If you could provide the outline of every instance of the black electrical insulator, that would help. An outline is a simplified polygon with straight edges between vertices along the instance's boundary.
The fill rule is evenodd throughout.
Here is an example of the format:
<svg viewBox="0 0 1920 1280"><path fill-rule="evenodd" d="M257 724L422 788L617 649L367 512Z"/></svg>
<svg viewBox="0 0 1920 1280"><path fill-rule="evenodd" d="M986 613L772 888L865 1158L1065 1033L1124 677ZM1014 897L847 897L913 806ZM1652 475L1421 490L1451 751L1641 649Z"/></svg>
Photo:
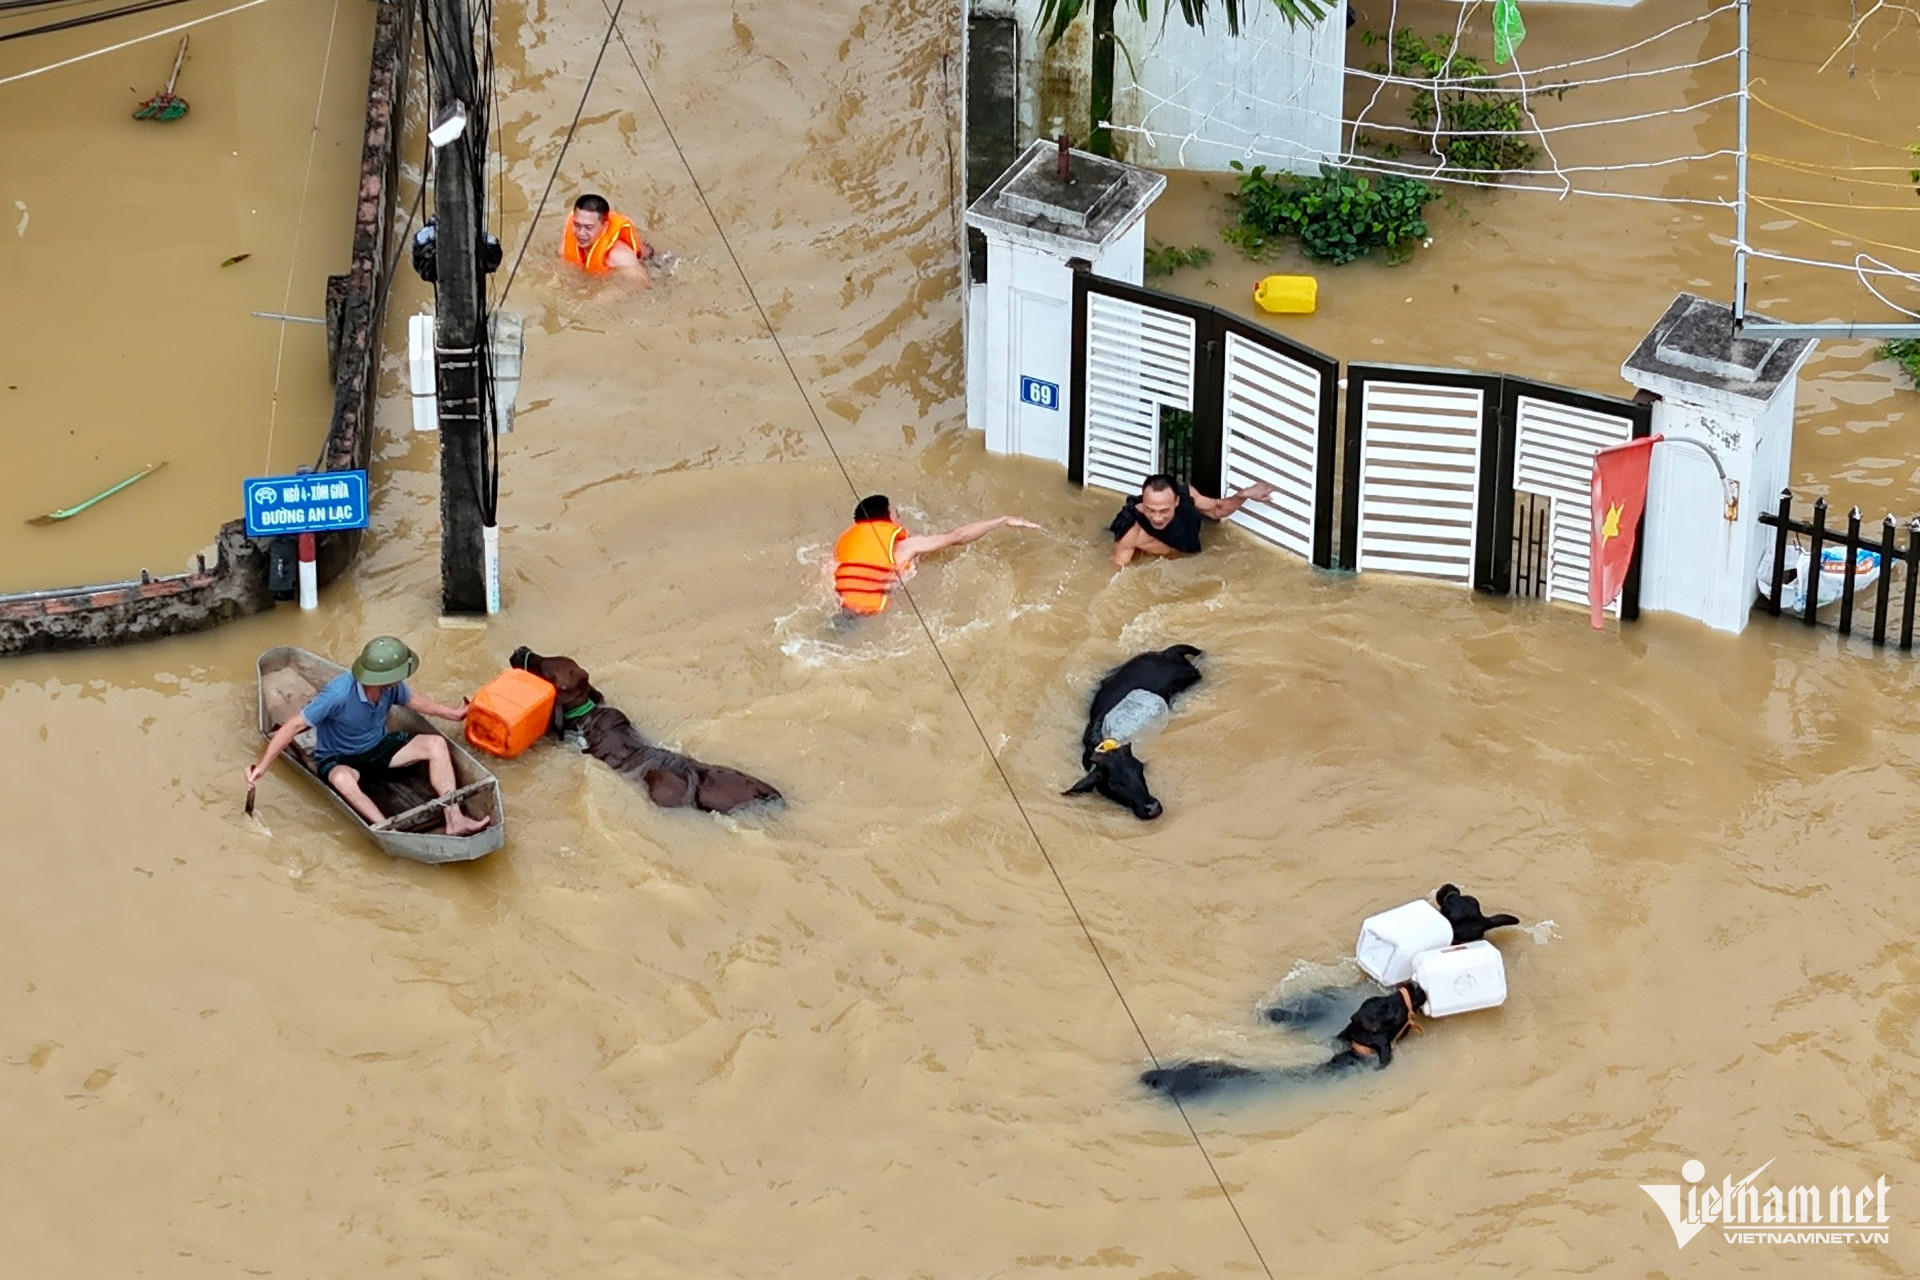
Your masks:
<svg viewBox="0 0 1920 1280"><path fill-rule="evenodd" d="M411 248L411 259L414 270L425 283L434 283L436 279L436 227L433 219L429 218L427 222L413 237ZM491 233L483 233L479 257L483 274L491 275L502 265L504 253L500 240Z"/></svg>
<svg viewBox="0 0 1920 1280"><path fill-rule="evenodd" d="M430 284L436 282L436 231L434 218L429 217L427 221L414 235L411 247L411 260L413 268L423 281Z"/></svg>

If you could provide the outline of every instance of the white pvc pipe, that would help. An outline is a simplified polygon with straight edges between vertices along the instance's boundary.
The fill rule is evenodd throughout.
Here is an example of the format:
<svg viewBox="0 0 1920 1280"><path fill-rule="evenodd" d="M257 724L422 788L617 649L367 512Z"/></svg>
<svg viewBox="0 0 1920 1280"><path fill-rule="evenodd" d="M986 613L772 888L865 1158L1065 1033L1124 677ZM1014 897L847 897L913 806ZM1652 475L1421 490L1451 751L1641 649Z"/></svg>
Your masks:
<svg viewBox="0 0 1920 1280"><path fill-rule="evenodd" d="M501 612L501 582L499 548L499 530L497 525L485 525L483 529L483 558L486 587L486 613L491 616Z"/></svg>
<svg viewBox="0 0 1920 1280"><path fill-rule="evenodd" d="M298 565L299 605L304 610L312 610L318 607L317 584L316 536L312 534L300 534L298 540Z"/></svg>

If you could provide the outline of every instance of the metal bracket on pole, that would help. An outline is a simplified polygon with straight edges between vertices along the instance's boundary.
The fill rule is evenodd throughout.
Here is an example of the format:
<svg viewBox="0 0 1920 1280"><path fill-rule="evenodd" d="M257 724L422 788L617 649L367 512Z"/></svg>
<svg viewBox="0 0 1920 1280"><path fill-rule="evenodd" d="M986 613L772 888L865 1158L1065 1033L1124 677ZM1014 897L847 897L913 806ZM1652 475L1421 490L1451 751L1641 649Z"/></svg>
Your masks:
<svg viewBox="0 0 1920 1280"><path fill-rule="evenodd" d="M443 375L464 373L476 370L480 367L480 354L478 348L464 347L451 348L435 345L435 364L443 386L447 380ZM442 391L437 398L441 422L454 421L480 423L482 419L477 398L466 396L451 396Z"/></svg>
<svg viewBox="0 0 1920 1280"><path fill-rule="evenodd" d="M1718 474L1723 487L1723 495L1725 502L1725 519L1730 522L1738 520L1739 504L1739 484L1728 477L1720 460L1714 450L1704 442L1687 438L1677 438L1660 435L1653 438L1659 443L1688 445L1700 449L1707 456Z"/></svg>

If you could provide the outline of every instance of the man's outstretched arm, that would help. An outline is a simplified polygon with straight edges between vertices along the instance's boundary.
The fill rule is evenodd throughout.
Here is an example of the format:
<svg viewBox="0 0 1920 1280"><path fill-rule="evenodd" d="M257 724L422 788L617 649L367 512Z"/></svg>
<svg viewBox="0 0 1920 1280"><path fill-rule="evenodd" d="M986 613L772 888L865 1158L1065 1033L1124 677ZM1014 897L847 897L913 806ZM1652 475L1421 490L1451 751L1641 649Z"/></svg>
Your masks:
<svg viewBox="0 0 1920 1280"><path fill-rule="evenodd" d="M962 525L942 533L923 535L911 535L900 540L895 546L894 554L896 561L913 560L931 552L972 542L999 528L1012 527L1035 529L1042 528L1038 524L1016 516L1004 515Z"/></svg>
<svg viewBox="0 0 1920 1280"><path fill-rule="evenodd" d="M1262 481L1247 486L1224 498L1214 499L1197 492L1191 494L1194 504L1203 516L1216 520L1222 520L1235 513L1250 500L1269 500L1275 491L1274 485Z"/></svg>

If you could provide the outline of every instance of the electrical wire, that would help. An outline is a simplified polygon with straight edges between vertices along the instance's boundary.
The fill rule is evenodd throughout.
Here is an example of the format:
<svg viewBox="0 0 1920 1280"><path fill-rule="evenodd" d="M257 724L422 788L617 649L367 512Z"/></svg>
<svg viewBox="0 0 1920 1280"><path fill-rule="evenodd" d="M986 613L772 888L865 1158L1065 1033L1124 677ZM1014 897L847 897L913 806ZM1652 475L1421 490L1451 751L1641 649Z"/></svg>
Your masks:
<svg viewBox="0 0 1920 1280"><path fill-rule="evenodd" d="M325 42L299 202L297 206L281 313L284 317L290 310L294 279L299 262L298 256L320 127L341 0L333 0ZM283 319L278 322L279 331L276 346L266 445L266 472L272 475L272 454L288 321Z"/></svg>
<svg viewBox="0 0 1920 1280"><path fill-rule="evenodd" d="M0 78L0 86L8 85L116 52L155 39L174 34L272 2L272 0L244 0L244 2L211 14L128 39L106 47L92 50L49 64Z"/></svg>
<svg viewBox="0 0 1920 1280"><path fill-rule="evenodd" d="M618 28L618 18L627 0L619 0L611 12L609 23L575 111L536 208L501 294L503 303L513 284L549 198L560 168L577 129L588 98L601 67L606 52Z"/></svg>
<svg viewBox="0 0 1920 1280"><path fill-rule="evenodd" d="M1065 901L1149 1057L1157 1067L1161 1064L1108 962L1014 786L910 587L902 582L896 591L907 601L1033 842L1048 866ZM785 347L709 198L652 89L650 82L618 24L618 5L611 10L610 31L618 32L622 45L729 258L766 331L850 492L857 499L861 493ZM1273 1275L1224 1178L1220 1174L1183 1104L1174 1102L1195 1143L1268 1279Z"/></svg>
<svg viewBox="0 0 1920 1280"><path fill-rule="evenodd" d="M140 2L0 34L0 43L72 29L185 3L194 3L198 0L142 0Z"/></svg>

